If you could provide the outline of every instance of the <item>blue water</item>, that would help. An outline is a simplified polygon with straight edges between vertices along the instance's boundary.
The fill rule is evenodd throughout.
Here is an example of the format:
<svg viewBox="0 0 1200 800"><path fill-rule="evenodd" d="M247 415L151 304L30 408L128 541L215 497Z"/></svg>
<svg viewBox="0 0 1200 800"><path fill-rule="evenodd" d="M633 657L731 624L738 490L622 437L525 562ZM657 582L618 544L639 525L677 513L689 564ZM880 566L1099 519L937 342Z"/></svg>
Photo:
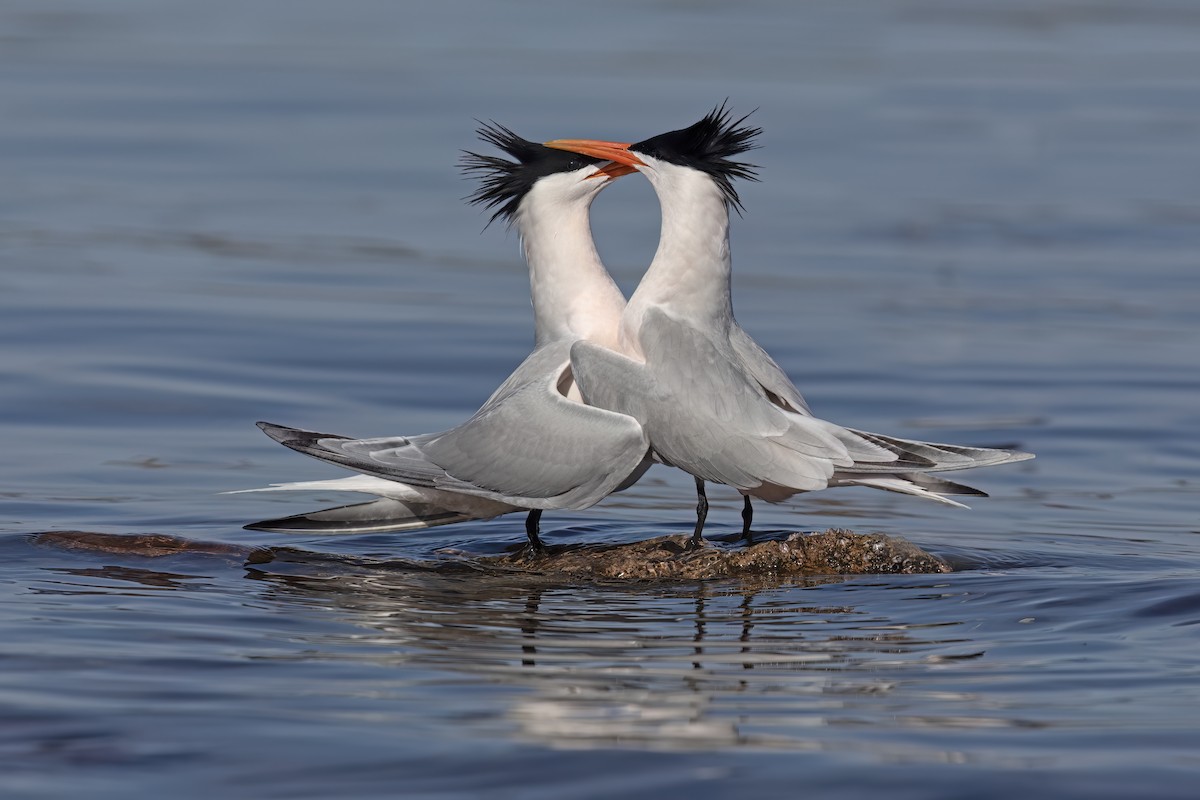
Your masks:
<svg viewBox="0 0 1200 800"><path fill-rule="evenodd" d="M0 8L0 703L0 794L7 797L692 797L816 795L824 797L1194 797L1200 774L1200 97L1200 15L1190 3L973 2L657 4L210 2L16 2ZM834 525L899 534L953 561L952 575L826 579L787 585L571 586L536 580L414 572L398 562L501 552L524 536L516 516L408 535L292 538L240 530L244 522L331 505L338 497L221 495L223 491L341 474L271 443L252 426L259 419L358 436L439 430L464 419L530 348L532 315L516 238L461 201L470 189L454 167L479 118L499 120L529 137L638 138L687 124L725 98L763 125L762 182L742 188L747 215L734 226L735 307L740 320L794 377L819 415L863 429L966 444L1019 444L1039 459L971 476L991 496L967 512L869 490L837 490L758 510L756 528L812 530ZM687 529L694 497L688 477L657 467L635 488L586 512L546 515L547 541L628 541ZM631 175L595 203L596 238L613 274L630 291L654 251L659 217L647 183ZM174 534L209 548L159 558L48 547L31 536L45 530ZM714 486L711 533L739 530L738 496ZM272 556L247 559L239 547L277 548Z"/></svg>

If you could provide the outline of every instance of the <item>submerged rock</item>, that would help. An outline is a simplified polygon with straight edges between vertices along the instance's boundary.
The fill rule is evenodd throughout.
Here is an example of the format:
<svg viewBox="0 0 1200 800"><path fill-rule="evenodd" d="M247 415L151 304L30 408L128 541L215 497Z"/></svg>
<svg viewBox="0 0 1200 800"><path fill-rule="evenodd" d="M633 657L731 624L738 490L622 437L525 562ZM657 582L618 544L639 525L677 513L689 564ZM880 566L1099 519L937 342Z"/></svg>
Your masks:
<svg viewBox="0 0 1200 800"><path fill-rule="evenodd" d="M255 548L196 540L165 534L118 534L73 530L43 532L33 535L32 539L36 544L64 549L154 558L177 555L186 553L213 556L244 558L250 555Z"/></svg>
<svg viewBox="0 0 1200 800"><path fill-rule="evenodd" d="M550 581L682 581L730 578L776 581L799 577L838 575L944 573L952 570L945 561L905 540L879 533L859 534L842 528L816 533L795 533L749 545L711 541L696 551L687 550L689 536L683 534L621 544L551 546L546 553L533 555L525 548L506 555L489 557L457 552L452 557L428 560L395 559L384 562L339 554L326 554L293 547L265 548L199 541L163 534L116 534L79 531L58 531L36 534L32 540L41 545L70 550L153 559L181 555L216 557L250 566L283 560L311 565L333 563L399 571L459 574L464 572L516 575Z"/></svg>
<svg viewBox="0 0 1200 800"><path fill-rule="evenodd" d="M526 549L510 555L478 559L481 565L593 580L689 580L723 578L779 578L820 575L945 573L952 571L948 563L905 540L879 533L861 534L838 528L816 533L795 533L783 538L731 549L713 542L695 551L687 551L688 535L667 536L628 544L551 548L546 554L530 555Z"/></svg>

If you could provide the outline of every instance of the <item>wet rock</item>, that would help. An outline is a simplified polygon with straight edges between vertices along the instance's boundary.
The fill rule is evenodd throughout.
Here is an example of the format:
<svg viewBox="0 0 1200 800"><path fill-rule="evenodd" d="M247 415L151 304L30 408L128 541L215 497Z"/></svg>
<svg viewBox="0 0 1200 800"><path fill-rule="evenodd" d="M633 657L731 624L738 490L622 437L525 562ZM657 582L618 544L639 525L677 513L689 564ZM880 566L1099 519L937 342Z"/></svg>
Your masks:
<svg viewBox="0 0 1200 800"><path fill-rule="evenodd" d="M481 565L589 580L646 580L661 581L727 578L781 578L820 575L941 573L953 571L945 561L905 540L879 533L861 534L842 529L831 529L817 533L794 533L783 538L732 548L712 541L697 551L687 551L688 535L668 536L629 544L554 548L542 555L531 555L526 551L498 557L477 559Z"/></svg>
<svg viewBox="0 0 1200 800"><path fill-rule="evenodd" d="M338 567L355 566L403 572L467 573L517 576L522 580L547 580L558 583L596 581L680 581L731 578L772 582L801 577L870 574L907 574L951 572L951 567L943 560L902 539L878 533L862 534L840 528L817 533L793 533L745 546L739 541L728 543L709 540L704 547L694 551L687 550L689 536L683 534L621 544L551 546L545 554L531 555L525 548L503 556L489 557L457 552L450 557L428 560L393 559L386 561L286 547L262 548L193 540L164 534L116 534L82 531L52 531L33 535L36 544L69 550L146 558L184 555L213 557L246 565L295 562L308 569L331 564Z"/></svg>
<svg viewBox="0 0 1200 800"><path fill-rule="evenodd" d="M33 535L33 541L39 545L71 550L153 558L182 554L194 554L238 558L245 558L252 554L254 548L214 542L198 541L165 534L118 534L73 530L43 532Z"/></svg>

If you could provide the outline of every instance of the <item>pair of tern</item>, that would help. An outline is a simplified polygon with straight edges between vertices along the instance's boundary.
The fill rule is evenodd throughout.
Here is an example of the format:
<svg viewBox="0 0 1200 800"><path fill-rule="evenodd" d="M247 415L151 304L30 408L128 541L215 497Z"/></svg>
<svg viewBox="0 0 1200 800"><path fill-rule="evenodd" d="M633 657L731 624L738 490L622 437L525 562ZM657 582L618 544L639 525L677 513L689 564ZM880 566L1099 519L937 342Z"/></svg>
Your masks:
<svg viewBox="0 0 1200 800"><path fill-rule="evenodd" d="M470 199L517 228L529 270L535 322L535 349L469 420L443 433L359 439L258 423L266 434L287 447L359 473L339 480L275 484L270 489L374 493L376 500L251 524L252 529L316 533L355 533L419 529L525 510L528 547L540 552L539 521L544 510L583 509L636 482L654 461L680 468L695 477L698 499L692 546L699 546L708 509L705 482L730 485L743 494L743 535L749 538L753 496L775 503L801 492L853 485L889 490L965 507L950 496L986 496L983 492L937 477L934 473L1026 460L1031 453L915 441L846 428L816 417L784 371L735 321L731 302L730 211L742 209L734 181L756 179L755 166L739 160L761 132L722 105L688 127L634 143L568 139L536 144L495 123L480 128L479 136L509 157L466 153L462 168L480 181ZM649 179L660 201L662 220L658 252L628 303L598 257L590 229L590 205L607 184L636 170Z"/></svg>

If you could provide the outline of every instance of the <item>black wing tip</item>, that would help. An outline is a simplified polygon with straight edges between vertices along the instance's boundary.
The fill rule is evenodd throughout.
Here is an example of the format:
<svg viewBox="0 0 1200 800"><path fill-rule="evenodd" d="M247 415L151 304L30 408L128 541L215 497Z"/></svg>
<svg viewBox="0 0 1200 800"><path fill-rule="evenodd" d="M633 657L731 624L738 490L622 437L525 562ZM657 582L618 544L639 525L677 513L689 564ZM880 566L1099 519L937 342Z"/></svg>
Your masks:
<svg viewBox="0 0 1200 800"><path fill-rule="evenodd" d="M372 529L361 529L356 526L342 525L333 525L329 523L319 523L310 519L306 513L290 516L264 520L244 525L242 530L292 534L334 534L367 533L376 532Z"/></svg>
<svg viewBox="0 0 1200 800"><path fill-rule="evenodd" d="M283 426L264 421L259 421L255 424L271 439L290 448L300 450L310 449L319 439L331 439L344 440L352 437L340 435L322 433Z"/></svg>
<svg viewBox="0 0 1200 800"><path fill-rule="evenodd" d="M941 479L936 488L930 488L937 493L986 498L990 497L989 493L983 490L961 483L949 481L945 479Z"/></svg>
<svg viewBox="0 0 1200 800"><path fill-rule="evenodd" d="M432 509L423 513L414 508L404 507L401 516L391 512L399 504L387 497L361 503L339 506L289 516L258 521L244 525L242 529L276 533L299 534L361 534L402 532L465 521L470 517L456 511Z"/></svg>

